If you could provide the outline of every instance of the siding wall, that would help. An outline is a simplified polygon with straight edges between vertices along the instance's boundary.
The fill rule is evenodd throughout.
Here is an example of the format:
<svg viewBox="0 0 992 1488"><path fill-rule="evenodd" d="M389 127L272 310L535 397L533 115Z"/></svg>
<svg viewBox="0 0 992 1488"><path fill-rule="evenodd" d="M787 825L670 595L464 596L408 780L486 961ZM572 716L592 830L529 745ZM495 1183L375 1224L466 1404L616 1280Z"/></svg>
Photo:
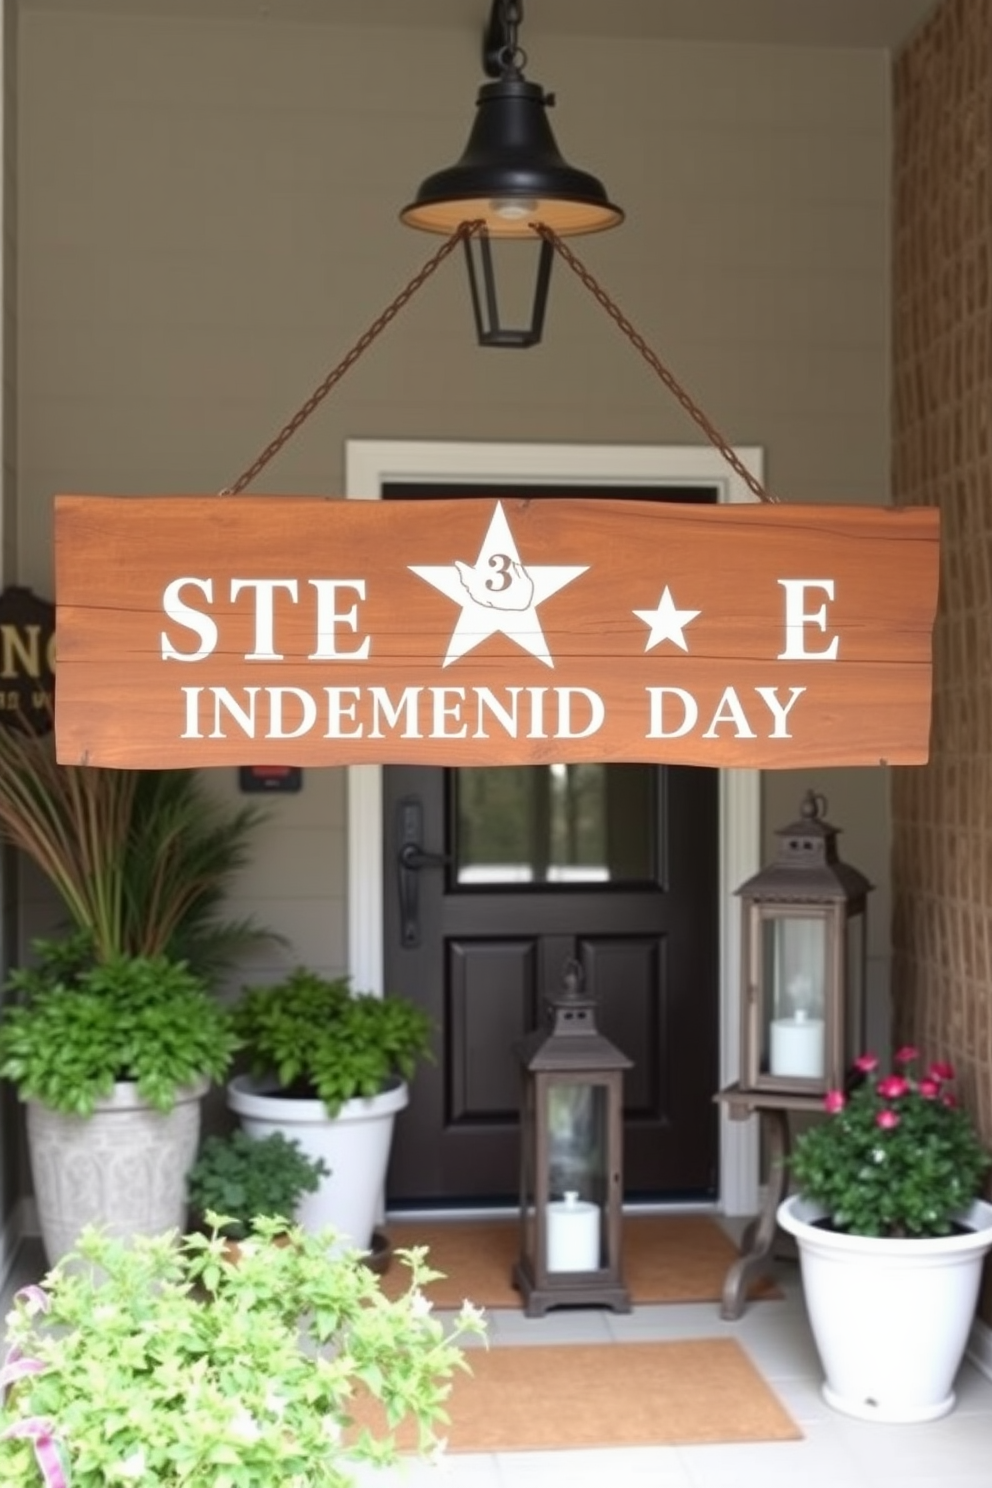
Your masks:
<svg viewBox="0 0 992 1488"><path fill-rule="evenodd" d="M17 0L0 0L0 43L3 96L0 106L0 157L3 161L3 185L0 203L0 303L3 331L0 340L0 580L5 584L16 576L17 542L16 432L17 216L16 106L17 102ZM9 1257L7 1252L19 1191L18 1173L19 1127L16 1098L5 1084L0 1087L0 1278L4 1274ZM10 851L0 851L0 977L9 965L15 940L15 920L17 865Z"/></svg>
<svg viewBox="0 0 992 1488"><path fill-rule="evenodd" d="M894 96L895 181L893 483L896 503L936 505L941 508L943 571L935 650L935 696L932 757L928 767L893 772L894 996L900 1037L920 1043L931 1057L951 1059L986 1142L992 1145L992 758L992 363L992 7L988 0L945 0L932 21L897 61ZM992 1295L982 1309L992 1322Z"/></svg>
<svg viewBox="0 0 992 1488"><path fill-rule="evenodd" d="M231 482L438 244L396 221L424 174L454 160L466 139L480 77L476 32L237 21L128 17L43 10L22 16L19 82L19 527L14 540L18 580L51 593L51 501L55 491L210 492ZM565 157L600 174L629 217L622 230L577 244L580 254L729 440L765 446L768 484L785 500L884 504L889 498L889 58L882 52L628 42L542 36L538 6L527 26L528 74L559 95L553 123ZM427 286L267 471L258 488L269 492L340 493L346 437L681 443L702 437L573 277L556 267L544 346L524 353L481 352L474 344L462 267L455 259ZM269 978L297 959L332 971L346 968L345 783L340 770L307 771L302 795L277 799L232 909L256 914L291 941L245 971ZM793 819L806 785L826 793L848 857L876 881L869 932L876 1003L884 1009L889 962L888 774L872 770L769 775L764 792L768 832ZM25 938L52 923L46 895L29 882L20 932ZM217 791L234 796L233 772L218 771Z"/></svg>

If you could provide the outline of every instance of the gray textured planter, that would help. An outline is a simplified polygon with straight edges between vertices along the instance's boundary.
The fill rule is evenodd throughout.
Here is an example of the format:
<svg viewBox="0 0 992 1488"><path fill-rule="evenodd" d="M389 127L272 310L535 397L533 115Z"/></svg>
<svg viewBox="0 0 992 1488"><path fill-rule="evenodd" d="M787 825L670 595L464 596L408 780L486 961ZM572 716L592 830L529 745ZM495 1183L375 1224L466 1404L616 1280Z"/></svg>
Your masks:
<svg viewBox="0 0 992 1488"><path fill-rule="evenodd" d="M91 1223L124 1240L136 1234L155 1234L187 1227L186 1176L196 1156L200 1127L201 1102L209 1083L205 1079L181 1091L172 1112L164 1114L142 1102L133 1083L119 1083L110 1097L99 1102L91 1117L62 1114L34 1101L26 1101L28 1148L43 1245L50 1265L72 1250L83 1227Z"/></svg>

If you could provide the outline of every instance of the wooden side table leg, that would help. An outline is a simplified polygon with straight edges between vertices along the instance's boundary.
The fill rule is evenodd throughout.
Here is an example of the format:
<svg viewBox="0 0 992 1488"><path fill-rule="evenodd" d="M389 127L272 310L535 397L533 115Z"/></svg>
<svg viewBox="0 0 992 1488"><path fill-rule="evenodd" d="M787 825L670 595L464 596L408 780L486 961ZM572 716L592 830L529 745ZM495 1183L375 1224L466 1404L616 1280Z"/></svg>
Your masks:
<svg viewBox="0 0 992 1488"><path fill-rule="evenodd" d="M789 1150L789 1119L786 1110L760 1111L762 1131L768 1142L769 1172L765 1201L761 1213L745 1230L741 1257L729 1268L724 1284L720 1315L726 1321L737 1321L743 1313L748 1287L754 1276L764 1270L764 1264L772 1249L777 1229L776 1212L785 1192L787 1180L786 1162Z"/></svg>

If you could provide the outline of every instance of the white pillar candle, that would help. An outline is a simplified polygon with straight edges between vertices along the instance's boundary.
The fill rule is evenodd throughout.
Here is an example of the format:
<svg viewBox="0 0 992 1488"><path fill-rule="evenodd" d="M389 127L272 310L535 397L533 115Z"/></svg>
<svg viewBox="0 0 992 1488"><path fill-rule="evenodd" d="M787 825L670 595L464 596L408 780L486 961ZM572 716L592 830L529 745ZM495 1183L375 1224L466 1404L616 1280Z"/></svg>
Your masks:
<svg viewBox="0 0 992 1488"><path fill-rule="evenodd" d="M772 1076L822 1078L824 1071L824 1020L811 1019L801 1012L792 1017L772 1020L771 1027L770 1070Z"/></svg>
<svg viewBox="0 0 992 1488"><path fill-rule="evenodd" d="M580 1200L576 1191L567 1191L563 1200L550 1202L547 1207L547 1263L549 1271L562 1272L566 1271L585 1272L600 1270L600 1210L597 1204Z"/></svg>

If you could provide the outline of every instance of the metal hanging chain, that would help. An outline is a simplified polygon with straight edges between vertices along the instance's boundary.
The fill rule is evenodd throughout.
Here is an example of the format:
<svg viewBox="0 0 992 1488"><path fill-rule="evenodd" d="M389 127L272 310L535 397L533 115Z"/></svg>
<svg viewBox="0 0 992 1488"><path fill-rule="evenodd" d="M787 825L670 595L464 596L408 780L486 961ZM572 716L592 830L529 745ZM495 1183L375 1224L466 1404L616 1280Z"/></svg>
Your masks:
<svg viewBox="0 0 992 1488"><path fill-rule="evenodd" d="M372 324L253 462L232 485L221 489L220 496L233 495L241 493L280 451L361 356L458 245L479 231L485 225L480 221L463 222ZM766 503L777 503L777 498L767 491L745 466L734 451L586 267L571 251L555 231L543 224L536 224L536 230L553 248L582 282L734 471L757 498Z"/></svg>
<svg viewBox="0 0 992 1488"><path fill-rule="evenodd" d="M482 224L472 221L462 223L378 317L279 432L234 483L218 492L222 496L240 494L279 452L363 354L458 245L476 232Z"/></svg>
<svg viewBox="0 0 992 1488"><path fill-rule="evenodd" d="M627 318L584 264L577 258L554 230L541 223L535 225L540 236L551 245L594 297L714 446L754 495L764 502L777 504L778 498L769 493L745 466L735 452Z"/></svg>

